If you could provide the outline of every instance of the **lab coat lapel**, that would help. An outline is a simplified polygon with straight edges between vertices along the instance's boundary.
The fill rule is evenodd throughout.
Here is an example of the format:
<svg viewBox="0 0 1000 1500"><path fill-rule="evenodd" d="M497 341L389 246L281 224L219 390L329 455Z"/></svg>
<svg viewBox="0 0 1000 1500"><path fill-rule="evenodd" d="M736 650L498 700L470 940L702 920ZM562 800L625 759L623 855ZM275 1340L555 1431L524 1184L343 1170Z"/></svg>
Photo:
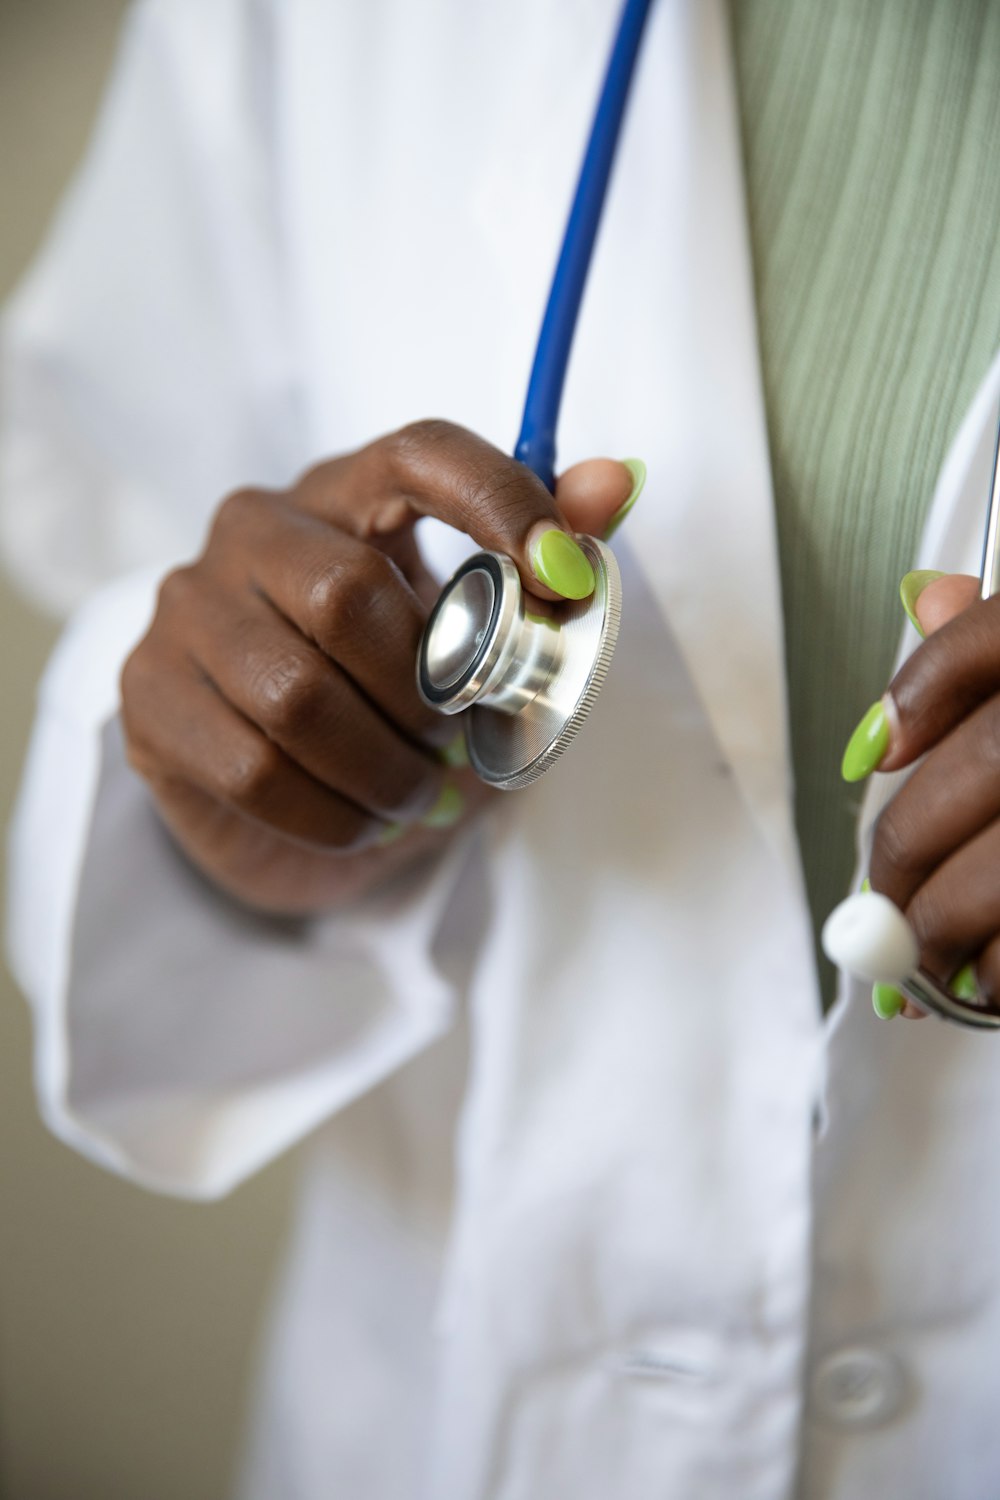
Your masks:
<svg viewBox="0 0 1000 1500"><path fill-rule="evenodd" d="M629 538L677 638L722 751L756 820L789 869L798 870L792 813L778 552L761 380L735 91L723 5L693 5L675 9L661 42L676 48L674 120L659 119L658 145L666 128L674 133L655 170L667 207L657 248L661 266L638 272L648 282L671 283L660 295L656 344L643 380L661 399L656 420L669 433L665 472L651 473L650 494L629 517ZM639 94L636 113L649 115L664 106Z"/></svg>
<svg viewBox="0 0 1000 1500"><path fill-rule="evenodd" d="M602 451L644 456L651 472L647 493L630 517L619 545L634 546L660 607L675 633L721 749L759 825L791 870L797 870L790 806L778 568L733 80L723 0L688 0L653 8L571 362L560 428L562 464ZM374 206L351 152L335 158L339 177L327 195L293 191L301 328L338 331L337 340L308 333L303 358L312 388L324 394L312 410L316 451L334 451L424 411L440 411L502 442L513 440L525 370L564 221L567 187L575 169L614 22L614 5L576 11L565 33L575 51L559 92L548 91L545 54L534 71L518 59L524 107L512 111L509 98L487 99L469 113L477 175L468 199L467 279L479 319L477 336L491 358L470 363L469 324L450 282L428 295L440 277L441 235L391 254L380 318L394 333L393 358L373 340L363 303L343 293L362 273L351 259L352 238L338 232L339 204L364 201L387 220L368 224L368 258L395 244L393 221L406 190L407 150L379 165L388 186ZM351 122L339 114L342 91L317 70L315 36L309 32L295 51L302 113L287 130L291 184L317 142L348 138ZM359 11L323 11L331 36L321 64L357 53ZM487 54L492 11L475 11L475 57ZM446 40L420 22L412 42L444 47ZM470 182L461 152L440 178ZM533 6L518 0L519 25L530 25ZM485 90L495 70L477 74Z"/></svg>

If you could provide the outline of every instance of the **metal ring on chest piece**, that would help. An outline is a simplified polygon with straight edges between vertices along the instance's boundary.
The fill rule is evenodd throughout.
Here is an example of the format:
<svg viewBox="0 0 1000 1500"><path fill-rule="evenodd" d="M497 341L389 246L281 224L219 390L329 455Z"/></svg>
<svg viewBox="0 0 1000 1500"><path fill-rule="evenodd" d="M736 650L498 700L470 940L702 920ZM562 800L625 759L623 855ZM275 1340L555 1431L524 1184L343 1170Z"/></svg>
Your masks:
<svg viewBox="0 0 1000 1500"><path fill-rule="evenodd" d="M576 538L594 569L596 584L592 595L580 601L547 602L529 596L527 606L516 567L508 557L490 552L477 553L461 566L443 590L428 621L418 654L417 681L422 699L442 714L466 713L466 743L472 768L488 783L507 790L526 786L543 774L571 742L595 702L606 675L618 636L621 608L621 581L614 555L604 543L582 535Z"/></svg>

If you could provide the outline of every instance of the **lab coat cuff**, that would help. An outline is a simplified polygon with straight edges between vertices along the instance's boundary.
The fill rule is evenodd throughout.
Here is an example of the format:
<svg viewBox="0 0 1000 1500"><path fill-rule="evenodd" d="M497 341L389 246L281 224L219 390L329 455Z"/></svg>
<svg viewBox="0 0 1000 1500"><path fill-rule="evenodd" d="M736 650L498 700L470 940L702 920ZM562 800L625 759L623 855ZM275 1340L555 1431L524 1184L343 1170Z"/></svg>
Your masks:
<svg viewBox="0 0 1000 1500"><path fill-rule="evenodd" d="M29 764L11 836L10 944L12 967L35 1007L37 1081L44 1118L59 1136L105 1166L156 1190L198 1197L219 1196L398 1068L448 1028L454 1011L455 989L437 970L432 944L468 852L468 839L459 839L447 856L334 917L306 922L271 919L251 913L204 881L168 838L143 783L127 765L120 722L113 712L123 643L140 635L153 600L150 580L135 580L116 600L106 591L99 606L74 623L46 676Z"/></svg>

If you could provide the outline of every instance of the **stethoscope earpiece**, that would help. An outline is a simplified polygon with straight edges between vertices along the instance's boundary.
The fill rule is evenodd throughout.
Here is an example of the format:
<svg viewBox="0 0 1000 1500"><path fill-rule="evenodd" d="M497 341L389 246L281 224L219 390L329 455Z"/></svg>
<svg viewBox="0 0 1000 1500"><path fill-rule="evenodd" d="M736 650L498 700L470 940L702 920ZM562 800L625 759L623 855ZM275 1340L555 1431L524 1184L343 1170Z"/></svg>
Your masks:
<svg viewBox="0 0 1000 1500"><path fill-rule="evenodd" d="M839 904L827 919L822 931L822 948L833 964L868 982L894 985L922 1010L952 1022L977 1029L994 1030L1000 1028L1000 1011L985 1002L974 1003L957 997L920 966L918 940L905 915L886 896L869 890L855 893Z"/></svg>
<svg viewBox="0 0 1000 1500"><path fill-rule="evenodd" d="M916 968L920 956L915 935L904 914L885 895L864 890L841 902L825 921L821 938L823 949L829 959L839 967L871 983L896 984Z"/></svg>
<svg viewBox="0 0 1000 1500"><path fill-rule="evenodd" d="M604 681L617 639L621 610L621 580L614 554L606 544L582 534L576 539L592 565L597 583L588 599L550 603L531 597L527 602L514 562L499 553L481 552L468 559L445 586L426 625L417 659L417 686L423 701L442 714L466 713L466 742L471 766L485 782L503 789L523 788L541 776L565 750L590 712Z"/></svg>

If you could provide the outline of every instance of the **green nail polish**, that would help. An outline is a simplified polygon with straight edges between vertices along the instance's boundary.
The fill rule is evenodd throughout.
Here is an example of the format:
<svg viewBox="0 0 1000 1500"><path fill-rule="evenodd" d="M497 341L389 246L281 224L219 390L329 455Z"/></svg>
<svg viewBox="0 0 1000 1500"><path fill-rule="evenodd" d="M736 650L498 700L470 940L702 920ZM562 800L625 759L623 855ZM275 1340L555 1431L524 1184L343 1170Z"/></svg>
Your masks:
<svg viewBox="0 0 1000 1500"><path fill-rule="evenodd" d="M978 997L978 986L975 973L974 965L970 963L965 966L954 976L950 982L949 988L958 998L968 1001L975 1001Z"/></svg>
<svg viewBox="0 0 1000 1500"><path fill-rule="evenodd" d="M423 827L431 829L447 829L454 825L461 816L464 808L464 798L457 787L446 785L433 805L420 821Z"/></svg>
<svg viewBox="0 0 1000 1500"><path fill-rule="evenodd" d="M438 757L442 763L452 768L459 769L468 767L469 761L464 732L460 732L450 743L439 750Z"/></svg>
<svg viewBox="0 0 1000 1500"><path fill-rule="evenodd" d="M585 554L572 537L556 528L550 528L542 533L532 547L531 558L533 571L541 582L558 594L570 599L583 599L593 592L596 581L592 567Z"/></svg>
<svg viewBox="0 0 1000 1500"><path fill-rule="evenodd" d="M609 540L624 520L634 506L642 491L646 480L647 472L645 463L639 459L630 458L621 461L625 468L629 470L633 480L632 489L620 508L613 515L605 531L604 539Z"/></svg>
<svg viewBox="0 0 1000 1500"><path fill-rule="evenodd" d="M888 720L884 705L881 700L869 709L853 732L844 753L841 770L843 779L851 784L864 779L876 769L886 753L890 735Z"/></svg>
<svg viewBox="0 0 1000 1500"><path fill-rule="evenodd" d="M392 844L405 832L405 825L398 823L389 823L383 828L376 839L376 847L383 848Z"/></svg>
<svg viewBox="0 0 1000 1500"><path fill-rule="evenodd" d="M903 578L900 585L900 598L907 616L921 638L925 638L925 634L916 615L915 608L919 596L928 585L946 575L940 570L914 570L907 573Z"/></svg>
<svg viewBox="0 0 1000 1500"><path fill-rule="evenodd" d="M872 995L872 1005L877 1016L884 1020L890 1020L898 1016L905 1003L905 998L895 987L882 983L876 983L873 988Z"/></svg>

